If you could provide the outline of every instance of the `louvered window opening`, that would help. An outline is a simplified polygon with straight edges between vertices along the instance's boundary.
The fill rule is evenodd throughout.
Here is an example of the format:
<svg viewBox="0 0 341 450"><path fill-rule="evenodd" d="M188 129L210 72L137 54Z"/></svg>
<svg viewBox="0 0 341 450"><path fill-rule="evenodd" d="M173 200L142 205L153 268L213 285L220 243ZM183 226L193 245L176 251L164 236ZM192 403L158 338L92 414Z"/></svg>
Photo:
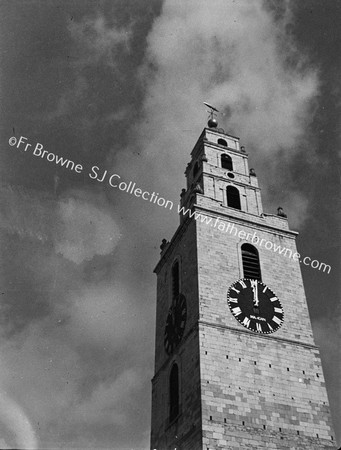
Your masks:
<svg viewBox="0 0 341 450"><path fill-rule="evenodd" d="M242 249L242 254L243 266L244 276L245 278L256 279L260 281L261 281L261 277L259 261L258 255L254 253L244 249Z"/></svg>

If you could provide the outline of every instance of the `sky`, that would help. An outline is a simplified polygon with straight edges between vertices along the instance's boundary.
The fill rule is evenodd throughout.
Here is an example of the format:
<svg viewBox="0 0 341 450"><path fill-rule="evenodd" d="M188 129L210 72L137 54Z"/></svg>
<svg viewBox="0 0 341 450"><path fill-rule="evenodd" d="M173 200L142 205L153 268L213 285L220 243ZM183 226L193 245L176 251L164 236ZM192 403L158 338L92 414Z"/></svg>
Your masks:
<svg viewBox="0 0 341 450"><path fill-rule="evenodd" d="M267 1L231 0L105 0L0 0L0 83L1 95L0 138L1 211L0 396L0 448L34 449L110 448L116 450L149 448L151 395L151 379L153 375L156 281L153 270L158 260L162 238L171 239L179 220L176 213L109 186L108 178L112 173L178 204L180 191L185 185L184 172L190 153L208 118L203 101L213 104L222 112L218 124L231 134L239 136L258 175L265 212L274 213L281 205L288 216L290 227L298 232L298 252L331 266L330 274L301 265L315 340L320 349L335 430L341 446L340 287L340 155L341 141L340 40L341 4L336 0ZM48 152L81 165L83 170L57 165ZM90 178L92 166L97 166L98 179ZM44 157L32 154L38 143Z"/></svg>

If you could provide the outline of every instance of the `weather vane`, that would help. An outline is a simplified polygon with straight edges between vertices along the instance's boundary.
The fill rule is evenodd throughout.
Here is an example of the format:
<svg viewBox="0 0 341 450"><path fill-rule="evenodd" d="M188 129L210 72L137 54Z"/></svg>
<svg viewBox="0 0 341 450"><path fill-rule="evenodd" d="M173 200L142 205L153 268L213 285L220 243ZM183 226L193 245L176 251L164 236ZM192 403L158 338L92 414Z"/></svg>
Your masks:
<svg viewBox="0 0 341 450"><path fill-rule="evenodd" d="M209 108L210 109L206 111L209 113L208 120L208 126L211 128L216 128L218 125L218 123L216 119L217 113L220 111L218 109L211 105L206 102L203 102L205 106Z"/></svg>

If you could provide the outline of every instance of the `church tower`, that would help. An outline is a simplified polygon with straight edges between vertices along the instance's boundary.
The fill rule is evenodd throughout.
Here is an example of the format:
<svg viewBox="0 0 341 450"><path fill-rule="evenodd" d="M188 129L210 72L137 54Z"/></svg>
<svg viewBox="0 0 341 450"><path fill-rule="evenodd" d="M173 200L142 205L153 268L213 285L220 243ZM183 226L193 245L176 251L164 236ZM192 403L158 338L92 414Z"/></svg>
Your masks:
<svg viewBox="0 0 341 450"><path fill-rule="evenodd" d="M280 207L276 215L263 213L261 195L255 171L248 168L248 156L238 138L225 133L212 117L191 152L191 160L186 169L187 187L181 192L180 224L170 242L163 240L160 260L155 269L157 276L157 291L155 373L152 382L152 410L151 449L161 450L272 449L322 449L334 447L333 435L327 396L318 348L314 343L295 241L297 233L289 229L287 219Z"/></svg>

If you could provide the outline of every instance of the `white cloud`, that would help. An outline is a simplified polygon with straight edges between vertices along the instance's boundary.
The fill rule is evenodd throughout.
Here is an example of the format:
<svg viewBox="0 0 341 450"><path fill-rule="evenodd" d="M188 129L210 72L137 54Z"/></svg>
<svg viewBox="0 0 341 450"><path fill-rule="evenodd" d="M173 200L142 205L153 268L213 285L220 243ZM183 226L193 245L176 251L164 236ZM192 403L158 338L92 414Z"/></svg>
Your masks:
<svg viewBox="0 0 341 450"><path fill-rule="evenodd" d="M233 134L240 134L243 143L257 158L255 162L258 174L262 176L263 167L268 167L268 159L278 159L285 149L289 162L296 153L311 117L309 109L318 89L317 73L313 70L302 70L304 57L297 52L286 27L290 17L290 9L277 23L260 2L237 2L225 0L211 2L194 0L183 2L176 0L165 0L161 16L156 19L149 35L146 62L139 75L147 88L143 108L143 120L135 126L135 138L142 155L139 167L147 167L153 175L153 182L176 199L183 181L182 169L189 159L189 154L205 122L205 109L202 102L207 100L227 115L219 119L220 125ZM138 176L128 157L123 156L118 162L122 173L126 172ZM264 172L265 182L261 179L264 189L269 178L274 180L278 178L277 170ZM296 224L303 219L303 214L290 215Z"/></svg>
<svg viewBox="0 0 341 450"><path fill-rule="evenodd" d="M234 1L215 1L214 6L206 1L181 2L177 1L166 1L161 16L156 22L148 38L149 46L148 53L149 61L155 64L157 71L149 86L146 104L146 112L158 123L164 126L161 131L166 133L170 123L174 123L174 114L183 125L188 126L200 117L198 111L204 98L221 108L228 108L230 112L229 125L241 131L244 139L259 147L260 152L277 151L281 146L291 147L302 131L302 121L308 102L316 92L317 85L316 74L312 71L303 73L285 63L290 56L297 56L293 47L290 43L290 36L285 35L285 22L274 22L269 13L263 9L260 2L235 2ZM289 45L283 45L286 39Z"/></svg>
<svg viewBox="0 0 341 450"><path fill-rule="evenodd" d="M117 244L120 237L118 227L113 219L108 212L85 199L71 197L59 201L59 217L61 222L59 235L56 240L56 252L61 254L67 259L75 263L80 263L86 260L90 260L93 256L110 254Z"/></svg>
<svg viewBox="0 0 341 450"><path fill-rule="evenodd" d="M21 449L28 449L32 450L38 448L38 442L33 428L29 419L22 408L12 399L4 391L0 391L0 422L9 430L14 434L15 443L14 446ZM6 446L2 447L1 440L0 441L1 448L10 448L6 442L4 442Z"/></svg>
<svg viewBox="0 0 341 450"><path fill-rule="evenodd" d="M58 199L47 193L24 189L20 187L5 187L0 192L3 215L2 216L1 227L10 233L15 233L22 237L36 240L40 242L53 241L56 252L68 260L78 264L86 260L90 260L96 255L106 255L112 253L120 238L119 228L110 212L110 208L102 194L88 193L74 190L64 194L64 198Z"/></svg>

